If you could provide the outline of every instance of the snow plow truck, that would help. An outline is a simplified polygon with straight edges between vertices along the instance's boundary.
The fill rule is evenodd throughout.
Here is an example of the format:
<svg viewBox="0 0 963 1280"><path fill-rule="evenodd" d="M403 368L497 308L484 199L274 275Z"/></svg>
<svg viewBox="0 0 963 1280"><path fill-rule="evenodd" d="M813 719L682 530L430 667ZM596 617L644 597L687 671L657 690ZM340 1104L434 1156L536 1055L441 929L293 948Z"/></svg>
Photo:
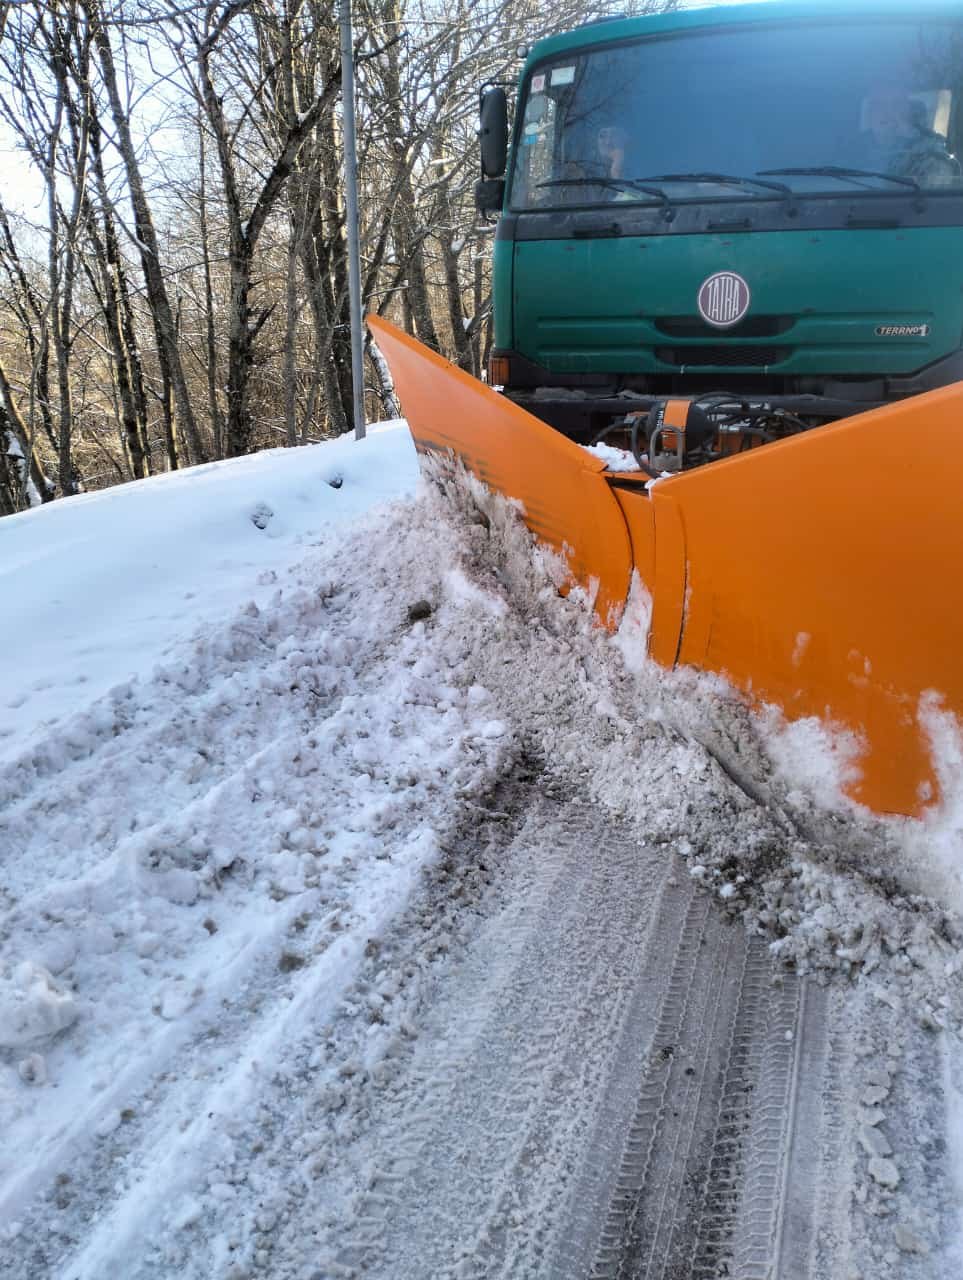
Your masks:
<svg viewBox="0 0 963 1280"><path fill-rule="evenodd" d="M948 791L963 702L963 167L963 4L956 0L812 0L803 4L774 1L599 21L536 43L526 55L513 113L503 86L481 89L479 210L497 220L493 264L494 339L486 386L377 317L368 321L387 360L419 451L456 459L494 490L517 500L533 535L560 553L605 627L618 626L635 573L652 601L647 653L665 668L683 664L725 676L757 705L776 705L789 721L812 716L853 745L852 797L875 812L921 816ZM624 449L625 465L608 465L598 441Z"/></svg>

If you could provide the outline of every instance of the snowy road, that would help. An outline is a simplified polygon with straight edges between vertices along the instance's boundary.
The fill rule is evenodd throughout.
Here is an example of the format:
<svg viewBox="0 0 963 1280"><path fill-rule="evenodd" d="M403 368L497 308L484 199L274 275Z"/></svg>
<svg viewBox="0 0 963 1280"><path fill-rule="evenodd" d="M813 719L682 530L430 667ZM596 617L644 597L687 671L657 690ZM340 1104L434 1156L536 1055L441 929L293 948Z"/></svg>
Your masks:
<svg viewBox="0 0 963 1280"><path fill-rule="evenodd" d="M441 837L439 857L391 924L364 944L356 928L327 943L331 914L308 920L303 896L285 948L246 968L239 1002L222 997L216 1018L193 1020L189 1042L154 1046L144 1088L124 1076L105 1089L113 1108L103 1123L56 1134L36 1205L1 1257L4 1275L79 1277L123 1275L321 1277L686 1277L803 1280L826 1276L951 1277L933 1258L952 1226L951 1205L933 1190L949 1186L938 1044L905 1019L885 1024L856 989L826 990L788 973L665 852L641 849L630 832L523 760Z"/></svg>
<svg viewBox="0 0 963 1280"><path fill-rule="evenodd" d="M560 601L519 529L498 509L455 511L429 492L353 528L312 535L276 574L254 554L249 583L223 617L199 612L193 638L166 645L161 664L48 724L16 728L28 747L0 769L0 1132L0 1274L13 1280L327 1280L334 1277L681 1280L954 1280L961 1273L960 928L945 872L946 824L929 863L921 835L827 808L767 759L767 740L717 683L668 678L631 659L640 606L614 643L591 627L578 600ZM219 510L219 527L250 529L248 490L236 512ZM279 522L286 517L283 487L271 495Z"/></svg>

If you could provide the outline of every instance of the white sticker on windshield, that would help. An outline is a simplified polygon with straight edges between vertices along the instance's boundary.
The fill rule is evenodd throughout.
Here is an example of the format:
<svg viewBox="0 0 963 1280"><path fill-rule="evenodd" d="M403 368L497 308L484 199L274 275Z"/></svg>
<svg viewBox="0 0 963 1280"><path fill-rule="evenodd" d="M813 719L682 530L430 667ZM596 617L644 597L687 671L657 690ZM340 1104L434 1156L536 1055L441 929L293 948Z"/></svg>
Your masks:
<svg viewBox="0 0 963 1280"><path fill-rule="evenodd" d="M533 76L531 84L531 93L540 93L544 92L545 86L545 76L544 73Z"/></svg>
<svg viewBox="0 0 963 1280"><path fill-rule="evenodd" d="M571 84L574 80L575 74L575 67L573 63L572 65L556 67L551 70L551 86Z"/></svg>

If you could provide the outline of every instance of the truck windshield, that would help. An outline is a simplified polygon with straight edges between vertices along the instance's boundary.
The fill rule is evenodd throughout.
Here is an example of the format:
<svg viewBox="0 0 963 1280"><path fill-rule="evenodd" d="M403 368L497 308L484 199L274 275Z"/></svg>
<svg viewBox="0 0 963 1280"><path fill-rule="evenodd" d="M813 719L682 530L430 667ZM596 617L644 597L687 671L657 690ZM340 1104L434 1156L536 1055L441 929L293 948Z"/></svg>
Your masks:
<svg viewBox="0 0 963 1280"><path fill-rule="evenodd" d="M876 21L766 25L655 38L575 52L534 67L524 87L524 107L517 133L510 205L518 210L624 201L652 202L652 195L632 184L657 184L671 199L780 198L755 178L775 177L795 192L847 198L858 192L963 191L963 171L956 155L963 131L963 27L939 21Z"/></svg>

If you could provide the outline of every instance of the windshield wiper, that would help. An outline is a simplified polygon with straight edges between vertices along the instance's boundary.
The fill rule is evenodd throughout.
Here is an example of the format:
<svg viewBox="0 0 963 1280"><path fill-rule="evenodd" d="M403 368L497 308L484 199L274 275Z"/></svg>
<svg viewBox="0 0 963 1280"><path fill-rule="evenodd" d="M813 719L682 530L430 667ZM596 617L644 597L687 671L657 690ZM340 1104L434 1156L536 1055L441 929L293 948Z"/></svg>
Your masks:
<svg viewBox="0 0 963 1280"><path fill-rule="evenodd" d="M664 174L637 179L638 182L677 182L704 183L717 185L754 186L775 191L790 198L795 194L787 184L763 181L755 177L734 176L710 172L694 172L692 173Z"/></svg>
<svg viewBox="0 0 963 1280"><path fill-rule="evenodd" d="M596 186L623 191L639 191L659 199L664 206L669 207L671 202L666 192L656 187L645 185L645 180L600 177L595 178L581 177L562 178L542 181L535 185L539 188L566 186Z"/></svg>
<svg viewBox="0 0 963 1280"><path fill-rule="evenodd" d="M871 178L883 180L908 188L918 193L923 190L916 180L883 172L855 168L827 165L822 166L781 168L759 171L761 176L827 176L841 179L848 178Z"/></svg>

